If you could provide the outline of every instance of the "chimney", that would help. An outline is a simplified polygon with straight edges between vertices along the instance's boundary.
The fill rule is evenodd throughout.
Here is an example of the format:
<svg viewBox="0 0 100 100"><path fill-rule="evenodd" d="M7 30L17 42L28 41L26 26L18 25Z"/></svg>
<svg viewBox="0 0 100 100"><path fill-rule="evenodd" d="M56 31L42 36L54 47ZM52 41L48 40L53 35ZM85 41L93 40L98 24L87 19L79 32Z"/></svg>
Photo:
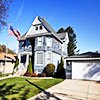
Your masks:
<svg viewBox="0 0 100 100"><path fill-rule="evenodd" d="M98 51L95 52L98 53Z"/></svg>
<svg viewBox="0 0 100 100"><path fill-rule="evenodd" d="M45 17L43 17L43 20L45 20Z"/></svg>

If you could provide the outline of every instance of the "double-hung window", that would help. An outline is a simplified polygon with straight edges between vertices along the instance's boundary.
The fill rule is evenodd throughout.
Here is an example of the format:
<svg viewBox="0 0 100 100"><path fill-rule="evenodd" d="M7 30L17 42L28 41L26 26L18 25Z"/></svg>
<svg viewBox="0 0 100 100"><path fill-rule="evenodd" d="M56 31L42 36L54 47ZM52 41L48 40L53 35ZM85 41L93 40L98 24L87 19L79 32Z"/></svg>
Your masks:
<svg viewBox="0 0 100 100"><path fill-rule="evenodd" d="M46 54L46 62L47 64L52 63L52 57L51 52L48 51Z"/></svg>
<svg viewBox="0 0 100 100"><path fill-rule="evenodd" d="M37 63L38 65L42 65L43 63L43 52L39 51L41 52L37 52Z"/></svg>
<svg viewBox="0 0 100 100"><path fill-rule="evenodd" d="M52 47L52 38L51 37L47 37L47 47Z"/></svg>
<svg viewBox="0 0 100 100"><path fill-rule="evenodd" d="M38 37L37 40L37 46L40 47L42 46L42 37Z"/></svg>

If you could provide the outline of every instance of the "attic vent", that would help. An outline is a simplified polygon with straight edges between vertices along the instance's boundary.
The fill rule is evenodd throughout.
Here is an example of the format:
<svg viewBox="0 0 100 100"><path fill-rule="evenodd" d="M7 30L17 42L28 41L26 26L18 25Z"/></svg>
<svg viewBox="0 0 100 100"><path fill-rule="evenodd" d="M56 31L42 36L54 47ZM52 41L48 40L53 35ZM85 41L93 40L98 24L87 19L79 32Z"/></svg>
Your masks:
<svg viewBox="0 0 100 100"><path fill-rule="evenodd" d="M44 27L40 26L40 30L42 30L42 28Z"/></svg>
<svg viewBox="0 0 100 100"><path fill-rule="evenodd" d="M36 25L35 30L38 30L38 26L37 27Z"/></svg>

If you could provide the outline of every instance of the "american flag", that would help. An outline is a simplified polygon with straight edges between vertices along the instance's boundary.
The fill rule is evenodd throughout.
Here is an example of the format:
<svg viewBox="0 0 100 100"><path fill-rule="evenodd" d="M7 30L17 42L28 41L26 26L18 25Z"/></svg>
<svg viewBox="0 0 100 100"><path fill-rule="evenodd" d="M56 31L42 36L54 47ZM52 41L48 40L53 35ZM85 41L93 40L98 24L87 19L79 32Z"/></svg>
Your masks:
<svg viewBox="0 0 100 100"><path fill-rule="evenodd" d="M9 33L7 34L11 35L16 36L18 40L19 39L20 39L21 36L19 32L10 25L9 28Z"/></svg>

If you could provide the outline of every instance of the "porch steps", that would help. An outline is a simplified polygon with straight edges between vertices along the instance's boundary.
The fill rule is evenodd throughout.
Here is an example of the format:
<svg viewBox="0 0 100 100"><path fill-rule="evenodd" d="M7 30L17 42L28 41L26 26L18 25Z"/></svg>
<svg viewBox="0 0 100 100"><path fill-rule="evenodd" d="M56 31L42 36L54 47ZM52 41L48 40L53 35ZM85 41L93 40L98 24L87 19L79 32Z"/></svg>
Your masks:
<svg viewBox="0 0 100 100"><path fill-rule="evenodd" d="M27 69L27 68L21 66L18 70L14 75L15 76L22 76L26 73Z"/></svg>

